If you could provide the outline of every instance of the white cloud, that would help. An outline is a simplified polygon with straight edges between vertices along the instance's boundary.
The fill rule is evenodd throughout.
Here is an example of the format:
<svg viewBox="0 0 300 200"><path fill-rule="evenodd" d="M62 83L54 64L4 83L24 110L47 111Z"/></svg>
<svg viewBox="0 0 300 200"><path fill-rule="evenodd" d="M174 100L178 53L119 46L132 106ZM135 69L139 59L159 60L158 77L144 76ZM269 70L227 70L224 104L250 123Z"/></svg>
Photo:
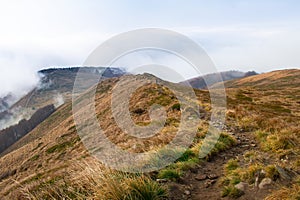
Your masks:
<svg viewBox="0 0 300 200"><path fill-rule="evenodd" d="M25 58L8 59L1 57L0 58L1 67L0 80L0 86L1 90L0 91L0 97L4 95L6 95L11 92L15 94L19 97L25 94L34 87L37 83L39 79L36 73L37 68L30 65Z"/></svg>
<svg viewBox="0 0 300 200"><path fill-rule="evenodd" d="M299 37L300 32L300 28L296 27L273 27L245 26L241 26L231 27L233 26L225 27L211 27L207 28L195 27L191 27L177 28L188 35L200 43L214 61L216 65L221 70L237 69L246 71L247 70L255 70L261 72L269 71L282 68L300 68L300 58L297 53L300 52L300 41Z"/></svg>
<svg viewBox="0 0 300 200"><path fill-rule="evenodd" d="M220 70L235 69L246 70L251 69L259 71L267 71L282 67L295 68L300 66L300 56L297 55L300 50L300 42L298 38L300 33L299 14L299 2L290 0L284 1L273 1L269 0L263 1L253 0L249 1L239 0L227 2L223 1L163 1L157 0L149 1L127 0L122 1L44 0L33 0L23 1L12 0L0 2L0 22L1 26L0 37L0 95L16 90L25 91L37 82L34 72L39 69L51 66L74 65L81 65L90 53L103 41L116 34L138 28L153 27L169 28L187 35L204 47L209 55L213 59ZM157 61L180 68L184 64L173 58L166 56ZM188 76L194 72L182 71L183 76ZM138 57L135 59L146 59Z"/></svg>
<svg viewBox="0 0 300 200"><path fill-rule="evenodd" d="M87 57L89 53L108 37L108 34L80 33L81 32L70 35L62 35L59 37L51 37L33 36L25 38L14 36L0 37L0 71L1 69L0 78L0 97L10 92L16 93L19 97L25 94L34 87L38 80L36 72L41 69L56 66L77 66L82 64Z"/></svg>

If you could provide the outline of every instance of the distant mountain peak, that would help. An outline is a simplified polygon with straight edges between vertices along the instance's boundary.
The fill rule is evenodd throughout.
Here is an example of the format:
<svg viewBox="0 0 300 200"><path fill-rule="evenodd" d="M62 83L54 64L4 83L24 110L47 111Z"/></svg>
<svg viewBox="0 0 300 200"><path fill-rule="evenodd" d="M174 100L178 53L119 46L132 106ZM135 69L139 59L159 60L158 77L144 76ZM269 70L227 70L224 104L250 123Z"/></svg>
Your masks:
<svg viewBox="0 0 300 200"><path fill-rule="evenodd" d="M186 84L190 84L193 88L201 89L205 89L208 86L212 85L216 83L231 80L241 78L254 75L257 75L258 73L254 71L243 72L235 70L232 70L228 71L224 71L224 72L208 74L190 79L180 83Z"/></svg>

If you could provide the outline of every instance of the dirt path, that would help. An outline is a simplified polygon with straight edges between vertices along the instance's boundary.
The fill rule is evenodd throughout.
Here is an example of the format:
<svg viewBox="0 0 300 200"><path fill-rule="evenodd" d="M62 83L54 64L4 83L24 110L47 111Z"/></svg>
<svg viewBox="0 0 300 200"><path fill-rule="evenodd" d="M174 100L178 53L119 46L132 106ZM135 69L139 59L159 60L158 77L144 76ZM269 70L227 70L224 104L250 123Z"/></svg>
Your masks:
<svg viewBox="0 0 300 200"><path fill-rule="evenodd" d="M221 195L222 189L223 187L218 184L219 179L223 176L223 172L224 166L228 161L230 159L235 158L239 158L239 156L242 156L245 151L254 150L258 150L259 147L257 146L256 142L251 133L235 133L234 136L239 141L237 145L227 150L216 155L208 162L204 162L198 165L197 168L190 171L186 173L186 174L179 183L169 183L170 189L171 200L181 200L186 199L193 200L210 199L214 200L221 199L230 199L228 198L222 198ZM259 191L254 188L248 188L248 189L243 196L238 199L248 200L263 199L266 195L266 191Z"/></svg>

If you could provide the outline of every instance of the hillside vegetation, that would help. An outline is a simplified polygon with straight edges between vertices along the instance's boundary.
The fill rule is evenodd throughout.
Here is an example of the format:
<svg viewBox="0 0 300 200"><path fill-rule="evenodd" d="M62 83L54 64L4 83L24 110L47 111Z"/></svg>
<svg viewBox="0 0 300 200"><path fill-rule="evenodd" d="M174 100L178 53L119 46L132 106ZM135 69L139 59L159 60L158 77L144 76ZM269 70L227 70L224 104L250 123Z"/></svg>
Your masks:
<svg viewBox="0 0 300 200"><path fill-rule="evenodd" d="M207 87L220 82L232 80L246 77L256 75L258 74L254 71L243 72L237 71L224 71L226 72L214 73L205 75L193 78L182 82L184 84L190 84L193 88L202 89L206 89Z"/></svg>
<svg viewBox="0 0 300 200"><path fill-rule="evenodd" d="M120 172L107 168L90 155L82 143L77 133L72 113L72 102L67 102L41 124L11 147L8 154L0 158L0 196L4 199L199 199L203 198L212 199L229 199L233 198L248 199L299 199L300 147L300 112L299 108L300 84L300 70L282 70L226 82L228 109L226 115L226 124L223 128L223 132L212 152L203 159L198 159L198 153L207 132L211 109L208 90L194 90L198 98L197 102L201 107L201 119L198 125L198 131L191 146L184 152L172 152L183 154L174 163L163 169L152 173L138 174ZM133 122L144 127L150 123L149 110L152 104L160 104L166 109L167 119L164 127L160 132L150 139L137 139L124 133L118 126L112 117L110 105L112 88L121 79L117 78L111 78L98 85L95 99L97 118L107 137L119 147L130 152L159 151L160 147L170 142L177 132L180 121L182 107L175 96L168 88L155 84L148 84L138 89L131 97L129 106ZM271 179L271 182L260 188L262 181ZM138 75L144 78L153 78L152 76ZM236 186L244 184L244 188Z"/></svg>

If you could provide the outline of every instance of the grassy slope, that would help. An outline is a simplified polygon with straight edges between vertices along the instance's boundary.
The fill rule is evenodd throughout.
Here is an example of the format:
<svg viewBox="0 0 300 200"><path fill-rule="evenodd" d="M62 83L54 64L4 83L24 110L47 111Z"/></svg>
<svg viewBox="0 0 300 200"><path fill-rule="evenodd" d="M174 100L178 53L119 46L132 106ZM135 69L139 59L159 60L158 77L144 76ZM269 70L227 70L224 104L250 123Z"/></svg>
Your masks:
<svg viewBox="0 0 300 200"><path fill-rule="evenodd" d="M257 140L261 142L261 150L252 154L256 155L265 152L270 155L269 163L264 163L258 160L257 164L264 165L277 163L284 167L292 167L292 171L299 171L299 119L299 75L299 70L274 72L229 82L227 84L228 88L228 124L241 130L257 135ZM67 103L61 107L49 118L14 146L16 150L1 158L0 159L0 174L5 174L0 183L0 195L12 198L22 195L28 189L31 193L45 191L47 187L63 186L72 182L73 178L83 171L82 163L92 163L96 162L88 154L76 133L71 110L71 104ZM110 99L108 91L118 79L106 80L99 88L96 98L97 104L96 109L102 124L106 129L107 135L121 147L130 151L139 152L155 148L159 144L168 142L176 130L180 113L177 109L171 109L176 103L169 90L163 88L163 95L156 85L148 85L135 94L131 100L131 110L133 114L133 120L137 123L143 124L149 120L147 113L137 114L136 110L136 103L140 102L139 107L145 110L149 109L150 103L163 103L167 107L169 122L161 134L151 140L144 143L128 137L122 141L117 140L122 133L112 121L106 106ZM176 178L184 169L192 167L197 160L191 152L181 161L159 173L159 177ZM208 93L204 91L196 91L200 104L209 111ZM199 123L200 127L195 146L200 143L207 126ZM238 169L245 172L249 168L242 165ZM235 178L230 171L225 178L231 179ZM136 141L140 144L139 148L131 148ZM259 131L264 133L259 135Z"/></svg>
<svg viewBox="0 0 300 200"><path fill-rule="evenodd" d="M300 198L299 190L297 192L300 170L300 128L299 124L300 118L300 70L280 70L268 73L237 80L226 82L228 98L229 111L227 116L229 124L234 127L238 127L239 131L246 132L255 136L260 148L260 151L253 151L245 152L241 159L237 160L232 160L228 163L227 168L237 161L237 166L230 170L225 170L227 175L224 180L227 190L231 188L233 184L241 181L245 181L250 183L254 183L254 172L262 169L266 172L266 176L271 178L278 184L282 186L287 185L281 190L266 198L273 199L290 199Z"/></svg>
<svg viewBox="0 0 300 200"><path fill-rule="evenodd" d="M31 191L42 191L42 188L45 183L51 183L74 177L76 173L82 171L82 168L77 164L85 162L94 162L93 158L90 157L77 136L72 115L71 103L67 103L59 108L56 112L30 133L23 138L10 148L10 153L0 159L0 174L9 174L3 178L0 183L0 195L10 198L15 198L21 195L27 187ZM177 125L180 118L180 112L177 107L172 108L177 102L172 93L166 88L161 88L155 85L147 85L134 94L130 102L130 111L132 112L133 120L140 125L147 124L150 118L147 111L153 103L157 103L162 104L167 107L167 126L162 130L162 134L159 134L149 141L137 140L131 137L127 137L117 126L111 116L110 111L107 107L111 97L109 91L118 80L118 78L107 80L98 87L96 98L96 109L99 120L109 138L122 148L130 151L137 152L154 149L163 144L169 142L177 130ZM208 93L198 91L199 97L203 99L203 103L208 103ZM136 105L138 101L139 107L143 109L143 113L136 112ZM136 143L140 143L136 148L132 145ZM73 171L75 173L67 174L65 173Z"/></svg>
<svg viewBox="0 0 300 200"><path fill-rule="evenodd" d="M70 100L72 97L72 92L77 73L76 68L69 69L57 69L50 72L45 73L47 74L42 74L43 76L41 85L39 87L35 88L29 93L22 98L16 103L15 103L14 107L18 107L18 106L38 109L47 105L54 104L56 103L56 98L58 94L62 96L66 101ZM87 82L91 79L96 79L99 75L92 72L87 71L83 73L83 74L91 78L85 80L85 83L90 84Z"/></svg>

